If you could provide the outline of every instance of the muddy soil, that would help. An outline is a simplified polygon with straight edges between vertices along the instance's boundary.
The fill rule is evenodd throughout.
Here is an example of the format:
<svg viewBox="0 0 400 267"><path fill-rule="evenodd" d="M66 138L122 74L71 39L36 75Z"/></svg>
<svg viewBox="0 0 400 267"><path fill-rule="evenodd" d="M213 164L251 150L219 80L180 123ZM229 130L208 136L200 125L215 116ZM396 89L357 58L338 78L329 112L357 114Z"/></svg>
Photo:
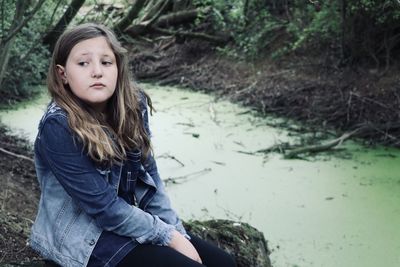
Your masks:
<svg viewBox="0 0 400 267"><path fill-rule="evenodd" d="M30 249L27 245L27 235L35 215L38 203L39 193L33 162L10 155L0 151L0 265L4 262L18 262L30 260L37 258L37 254ZM33 158L32 149L28 142L20 138L11 135L4 127L0 127L0 148L6 150L15 154Z"/></svg>

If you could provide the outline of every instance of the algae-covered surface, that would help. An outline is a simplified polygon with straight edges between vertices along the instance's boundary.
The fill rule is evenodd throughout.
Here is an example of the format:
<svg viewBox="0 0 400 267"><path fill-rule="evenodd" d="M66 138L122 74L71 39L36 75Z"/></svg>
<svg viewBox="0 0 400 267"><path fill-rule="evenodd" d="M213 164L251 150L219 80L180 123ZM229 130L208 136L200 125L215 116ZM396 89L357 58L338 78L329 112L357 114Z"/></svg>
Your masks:
<svg viewBox="0 0 400 267"><path fill-rule="evenodd" d="M270 245L272 265L276 267L297 266L350 266L355 267L384 266L393 267L400 266L400 182L400 150L385 148L366 148L352 141L348 141L332 152L320 154L302 159L286 160L279 154L264 155L251 153L281 142L296 142L298 134L283 128L269 126L278 124L281 120L274 118L261 118L253 115L251 111L225 101L217 101L208 95L166 87L158 88L146 85L146 89L151 96L157 111L150 120L153 136L154 150L158 159L159 169L175 208L183 219L207 220L211 218L230 219L248 223L263 232ZM20 129L33 140L37 123L47 101L45 97L42 101L36 100L35 105L0 114L3 122L14 129Z"/></svg>
<svg viewBox="0 0 400 267"><path fill-rule="evenodd" d="M215 220L201 221L196 220L184 223L186 229L192 233L197 235L210 242L216 244L235 257L236 261L238 267L247 267L251 266L258 267L271 267L271 263L269 257L270 251L268 250L268 246L263 234L253 227L248 224L225 220Z"/></svg>

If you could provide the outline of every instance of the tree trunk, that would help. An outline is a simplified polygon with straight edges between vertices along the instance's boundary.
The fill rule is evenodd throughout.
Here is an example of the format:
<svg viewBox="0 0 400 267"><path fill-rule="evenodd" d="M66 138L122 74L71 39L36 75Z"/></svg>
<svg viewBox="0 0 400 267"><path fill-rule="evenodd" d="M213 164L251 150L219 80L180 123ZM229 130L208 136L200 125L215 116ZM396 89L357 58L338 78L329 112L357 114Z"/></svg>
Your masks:
<svg viewBox="0 0 400 267"><path fill-rule="evenodd" d="M132 6L131 7L126 16L117 23L114 28L114 31L119 34L123 32L132 22L137 17L139 13L142 9L146 1L147 0L136 0Z"/></svg>
<svg viewBox="0 0 400 267"><path fill-rule="evenodd" d="M156 1L154 4L154 1L152 1L150 6L149 4L144 15L142 16L141 21L148 21L153 19L158 14L159 17L161 11L165 8L165 6L169 4L170 0L165 0L167 1L160 0L162 1Z"/></svg>
<svg viewBox="0 0 400 267"><path fill-rule="evenodd" d="M189 9L192 5L192 1L190 0L174 0L173 3L172 12L176 12L186 10L184 9Z"/></svg>
<svg viewBox="0 0 400 267"><path fill-rule="evenodd" d="M195 9L176 12L161 16L156 23L155 26L159 27L163 27L167 26L176 25L180 24L193 22L202 12L208 12L209 8L205 9Z"/></svg>
<svg viewBox="0 0 400 267"><path fill-rule="evenodd" d="M23 13L18 15L19 20L15 20L15 15L9 31L9 32L5 34L5 36L3 32L1 38L0 42L0 46L5 43L6 43L14 37L27 23L36 13L40 8L44 2L46 0L39 0L33 8L31 12L23 19L23 14L26 10L28 7L28 3L30 2L24 1L17 1L16 4L16 14L21 11Z"/></svg>
<svg viewBox="0 0 400 267"><path fill-rule="evenodd" d="M33 9L30 15L24 19L23 18L24 14L28 7L28 2L23 0L17 0L15 7L15 12L14 16L9 32L4 35L6 36L1 36L0 45L0 87L2 83L5 75L5 74L10 54L10 51L16 35L26 24L32 17L43 3L44 0L39 1Z"/></svg>
<svg viewBox="0 0 400 267"><path fill-rule="evenodd" d="M2 83L4 78L8 63L10 52L11 47L14 41L15 37L5 44L0 46L0 90L1 92Z"/></svg>
<svg viewBox="0 0 400 267"><path fill-rule="evenodd" d="M48 45L49 45L49 51L53 51L55 43L59 37L69 24L75 16L79 10L82 5L84 4L85 0L73 0L59 21L56 25L43 39L43 44Z"/></svg>
<svg viewBox="0 0 400 267"><path fill-rule="evenodd" d="M195 10L190 10L177 12L161 16L153 25L147 25L139 24L133 25L127 28L124 32L128 34L133 37L135 37L144 34L149 28L149 26L159 27L163 27L168 26L181 24L194 21L197 18L201 11L200 9L193 9Z"/></svg>
<svg viewBox="0 0 400 267"><path fill-rule="evenodd" d="M341 60L345 60L345 47L346 43L345 39L346 35L345 33L346 27L346 0L341 0Z"/></svg>
<svg viewBox="0 0 400 267"><path fill-rule="evenodd" d="M229 36L216 36L203 33L196 32L182 31L175 31L159 28L154 28L150 29L160 33L170 35L174 35L180 37L187 37L195 39L199 39L203 40L220 45L226 44L229 40Z"/></svg>

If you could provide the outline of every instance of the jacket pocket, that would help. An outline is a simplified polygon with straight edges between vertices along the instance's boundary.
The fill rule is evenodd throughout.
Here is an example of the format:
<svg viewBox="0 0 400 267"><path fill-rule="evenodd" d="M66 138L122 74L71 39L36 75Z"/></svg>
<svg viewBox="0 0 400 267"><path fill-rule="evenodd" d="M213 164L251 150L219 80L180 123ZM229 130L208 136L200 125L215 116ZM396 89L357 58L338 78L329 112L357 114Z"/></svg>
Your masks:
<svg viewBox="0 0 400 267"><path fill-rule="evenodd" d="M82 213L82 209L75 205L74 204L71 198L67 198L64 202L60 210L57 215L55 227L56 227L55 231L56 239L58 243L56 245L59 251L60 251L67 237L70 238L70 232L74 224Z"/></svg>

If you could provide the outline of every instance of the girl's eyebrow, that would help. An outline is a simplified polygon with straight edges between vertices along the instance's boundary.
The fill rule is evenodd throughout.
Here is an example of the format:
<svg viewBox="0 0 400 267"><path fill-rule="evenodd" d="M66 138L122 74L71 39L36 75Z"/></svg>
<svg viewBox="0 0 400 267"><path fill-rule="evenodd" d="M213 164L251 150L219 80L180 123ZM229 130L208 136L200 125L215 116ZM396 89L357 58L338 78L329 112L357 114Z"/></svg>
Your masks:
<svg viewBox="0 0 400 267"><path fill-rule="evenodd" d="M90 52L85 52L78 55L81 56L91 55L94 53ZM100 56L104 57L112 57L112 55L108 53L105 53Z"/></svg>

